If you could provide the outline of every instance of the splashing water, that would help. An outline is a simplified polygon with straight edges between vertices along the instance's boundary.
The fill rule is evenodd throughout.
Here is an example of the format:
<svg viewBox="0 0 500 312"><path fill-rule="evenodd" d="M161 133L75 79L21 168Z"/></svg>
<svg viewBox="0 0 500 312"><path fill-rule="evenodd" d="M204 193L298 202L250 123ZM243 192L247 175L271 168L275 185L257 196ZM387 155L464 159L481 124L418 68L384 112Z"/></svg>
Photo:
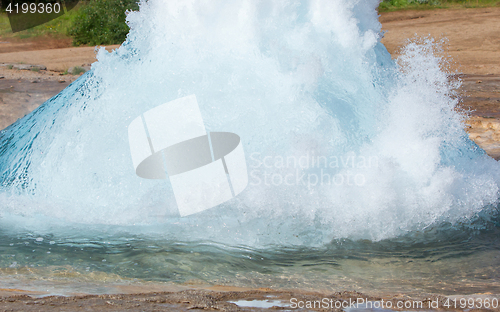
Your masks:
<svg viewBox="0 0 500 312"><path fill-rule="evenodd" d="M38 233L81 232L81 237L100 231L121 231L174 241L212 240L220 243L251 246L290 245L320 246L340 238L380 240L418 232L442 223L466 224L481 211L494 211L499 199L500 165L469 140L463 128L464 116L455 110L458 100L454 91L458 87L440 67L443 61L435 55L436 44L430 39L409 43L396 63L380 42L381 26L377 19L377 0L367 1L173 1L152 0L140 3L140 11L129 13L127 19L131 29L126 42L114 52L99 51L92 70L32 113L0 133L0 222L3 231L34 231ZM238 134L243 142L249 174L249 185L239 196L217 207L189 217L180 218L168 180L144 180L134 174L126 130L131 121L144 112L163 103L192 94L196 95L207 131L226 131Z"/></svg>

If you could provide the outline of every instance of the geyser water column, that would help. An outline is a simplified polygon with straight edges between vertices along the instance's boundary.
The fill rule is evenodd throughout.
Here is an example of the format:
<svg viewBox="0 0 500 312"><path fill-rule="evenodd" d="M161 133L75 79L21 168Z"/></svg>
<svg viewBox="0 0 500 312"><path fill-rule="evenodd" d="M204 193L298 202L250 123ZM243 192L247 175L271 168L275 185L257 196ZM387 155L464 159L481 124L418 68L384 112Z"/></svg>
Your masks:
<svg viewBox="0 0 500 312"><path fill-rule="evenodd" d="M243 149L238 135L232 133L218 132L206 133L202 117L195 96L193 95L169 102L154 108L146 112L132 121L128 128L129 140L134 167L137 175L147 179L165 179L168 173L179 211L181 216L187 216L216 206L228 200L242 192L249 182Z"/></svg>
<svg viewBox="0 0 500 312"><path fill-rule="evenodd" d="M0 211L2 227L10 229L19 226L52 232L60 228L92 224L103 231L112 226L124 226L131 233L147 232L155 239L165 238L172 242L210 240L225 244L250 246L289 245L323 246L336 238L380 240L423 231L439 224L467 224L482 211L495 211L499 200L500 166L469 140L464 130L464 116L455 109L458 102L449 74L440 69L441 59L434 55L435 44L429 40L410 44L395 62L380 41L381 26L376 12L379 0L316 0L260 1L150 0L140 2L140 11L128 13L130 29L126 42L113 52L99 51L92 70L32 113L0 133ZM176 195L165 187L175 176L165 167L170 179L143 179L134 172L128 135L128 126L143 113L145 123L137 121L138 130L142 125L141 154L134 162L178 144L219 131L238 134L248 168L248 185L241 193L213 208L179 218ZM158 140L149 128L153 152L144 134L149 122L147 112L174 100L194 94L205 126L176 142ZM321 182L324 175L359 177L358 184ZM322 161L299 166L294 159L303 159L309 154ZM214 147L214 159L203 158L207 165L220 162ZM216 146L217 136L210 136L212 146ZM376 159L371 165L362 159ZM324 163L322 159L340 161Z"/></svg>

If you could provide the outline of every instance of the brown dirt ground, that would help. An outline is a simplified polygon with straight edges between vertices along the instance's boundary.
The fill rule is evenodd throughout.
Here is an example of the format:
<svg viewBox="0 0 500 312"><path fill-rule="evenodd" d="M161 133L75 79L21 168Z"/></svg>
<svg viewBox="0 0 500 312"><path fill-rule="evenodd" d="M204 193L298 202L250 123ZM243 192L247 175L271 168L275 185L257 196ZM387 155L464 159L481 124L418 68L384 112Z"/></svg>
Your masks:
<svg viewBox="0 0 500 312"><path fill-rule="evenodd" d="M447 37L447 42L445 53L453 58L454 63L452 67L463 81L463 98L462 108L473 111L468 128L471 137L493 156L500 157L500 53L500 8L417 11L401 11L381 14L380 20L386 33L383 42L394 57L397 57L399 49L413 36L430 36L438 39ZM126 291L120 291L128 294L110 295L90 295L67 297L52 296L40 298L41 293L20 289L4 289L0 288L0 311L183 311L195 309L215 309L225 311L255 311L261 309L239 308L228 301L242 299L281 300L288 303L291 297L314 300L326 297L344 300L364 296L353 292L329 294L268 290L249 290L219 287L208 287L186 290L180 287L173 291L169 288ZM8 64L17 63L39 64L47 66L47 71L35 72L12 70L0 66L0 129L28 113L42 103L49 97L55 95L77 77L59 74L70 67L92 63L95 59L93 47L74 48L69 46L69 42L43 42L39 40L20 42L4 42L0 37L0 63ZM400 298L396 295L388 299Z"/></svg>
<svg viewBox="0 0 500 312"><path fill-rule="evenodd" d="M96 61L95 56L95 47L65 47L67 48L54 49L19 51L0 53L0 63L7 64L16 64L20 63L38 65L45 65L49 71L58 72L62 72L73 66L81 66L90 64ZM107 50L111 50L120 46L118 45L114 45L110 46L106 46Z"/></svg>
<svg viewBox="0 0 500 312"><path fill-rule="evenodd" d="M446 38L448 43L444 45L445 51L453 60L452 68L460 73L482 75L494 74L500 76L500 7L493 8L440 10L412 11L402 11L382 13L380 18L382 29L387 31L382 41L392 55L397 56L400 49L410 39L416 37L433 37L438 41Z"/></svg>
<svg viewBox="0 0 500 312"><path fill-rule="evenodd" d="M386 32L382 41L394 59L398 56L401 49L409 40L418 37L431 37L439 41L444 39L442 56L451 60L448 68L459 75L463 82L462 91L462 102L459 108L470 112L471 118L465 127L469 133L469 137L473 140L491 156L500 160L500 7L494 8L439 10L415 11L403 11L383 13L380 18L383 28Z"/></svg>
<svg viewBox="0 0 500 312"><path fill-rule="evenodd" d="M348 291L329 293L264 289L243 290L220 287L218 290L192 289L173 292L154 292L130 294L88 295L65 297L61 296L35 297L24 295L17 295L0 299L0 308L4 311L117 311L179 311L202 310L237 311L284 311L345 311L338 307L343 304L344 308L356 307L355 303L359 300L385 302L386 307L389 300L392 307L396 307L399 302L421 302L425 311L430 311L429 307L439 307L443 308L446 302L446 297L433 295L418 297L412 297L401 295L396 295L380 297L369 296L355 291ZM255 308L255 302L270 303L269 308ZM498 311L498 309L478 309L474 311ZM303 306L296 307L291 304L301 301ZM370 309L364 309L359 305L360 311L373 311ZM475 298L472 296L464 296L463 298ZM254 307L244 306L252 303Z"/></svg>
<svg viewBox="0 0 500 312"><path fill-rule="evenodd" d="M41 50L53 49L64 48L72 47L72 39L68 37L60 38L46 37L38 37L27 39L23 39L11 37L8 38L0 36L0 53L32 51Z"/></svg>

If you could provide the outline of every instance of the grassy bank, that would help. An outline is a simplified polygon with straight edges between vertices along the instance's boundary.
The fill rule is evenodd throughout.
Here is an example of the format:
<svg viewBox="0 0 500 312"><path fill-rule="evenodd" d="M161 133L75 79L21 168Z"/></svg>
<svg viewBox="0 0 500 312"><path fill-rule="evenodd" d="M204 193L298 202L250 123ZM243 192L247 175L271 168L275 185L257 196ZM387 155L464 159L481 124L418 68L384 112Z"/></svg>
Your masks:
<svg viewBox="0 0 500 312"><path fill-rule="evenodd" d="M119 44L124 41L129 30L128 26L125 22L126 10L138 10L137 0L89 0L85 1L81 1L76 7L55 19L41 25L25 30L13 33L9 21L8 15L4 12L0 13L0 38L4 41L15 41L21 39L32 40L47 38L60 39L58 38L72 39L74 45L92 45Z"/></svg>
<svg viewBox="0 0 500 312"><path fill-rule="evenodd" d="M470 8L493 7L500 6L500 0L383 0L379 6L379 12L386 12L402 10L418 10L441 9L451 9Z"/></svg>

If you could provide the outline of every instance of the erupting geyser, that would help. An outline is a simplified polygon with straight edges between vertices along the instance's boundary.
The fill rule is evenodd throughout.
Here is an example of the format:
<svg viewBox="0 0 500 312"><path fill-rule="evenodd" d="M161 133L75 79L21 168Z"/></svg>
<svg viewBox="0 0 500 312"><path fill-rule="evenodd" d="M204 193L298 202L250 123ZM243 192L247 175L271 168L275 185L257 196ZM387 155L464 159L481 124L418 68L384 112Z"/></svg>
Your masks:
<svg viewBox="0 0 500 312"><path fill-rule="evenodd" d="M172 1L151 0L141 2L140 11L130 13L127 18L131 29L126 42L111 54L101 49L91 71L29 115L0 133L0 219L3 230L25 226L38 231L55 231L62 227L83 224L138 226L152 235L180 241L206 239L224 243L257 246L270 244L319 246L336 238L380 240L423 229L442 222L463 223L480 211L499 204L500 166L469 140L463 129L463 116L454 110L458 101L454 95L456 85L440 67L441 59L433 55L434 43L429 40L409 44L396 63L380 42L380 24L377 18L377 0L297 1ZM155 106L195 93L207 132L222 130L240 135L246 159L249 180L247 188L236 197L212 209L183 218L179 216L174 196L166 180L143 180L134 173L126 129L133 119Z"/></svg>

